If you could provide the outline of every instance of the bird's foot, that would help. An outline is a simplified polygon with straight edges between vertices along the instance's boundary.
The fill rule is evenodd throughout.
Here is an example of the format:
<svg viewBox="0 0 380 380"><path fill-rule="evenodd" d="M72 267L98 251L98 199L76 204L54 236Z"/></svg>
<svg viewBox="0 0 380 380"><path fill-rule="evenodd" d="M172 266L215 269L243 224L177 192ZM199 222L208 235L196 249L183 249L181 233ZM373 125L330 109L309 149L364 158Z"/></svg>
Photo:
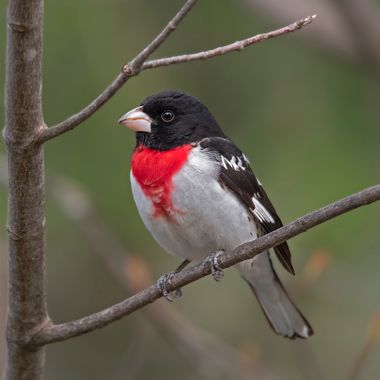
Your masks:
<svg viewBox="0 0 380 380"><path fill-rule="evenodd" d="M172 285L171 281L176 272L172 272L161 276L158 280L156 285L157 287L165 298L170 302L172 302L176 299L178 299L182 297L182 292L180 288L173 291L168 291L167 288Z"/></svg>
<svg viewBox="0 0 380 380"><path fill-rule="evenodd" d="M191 261L186 259L175 269L175 271L164 275L159 278L156 285L159 290L160 290L162 294L168 301L172 302L176 299L178 299L182 297L182 292L180 288L170 292L167 289L168 285L172 285L171 281L174 275L182 271Z"/></svg>
<svg viewBox="0 0 380 380"><path fill-rule="evenodd" d="M224 272L219 263L219 256L225 252L221 250L211 254L206 260L206 265L209 265L211 268L211 274L215 281L220 281L224 276Z"/></svg>

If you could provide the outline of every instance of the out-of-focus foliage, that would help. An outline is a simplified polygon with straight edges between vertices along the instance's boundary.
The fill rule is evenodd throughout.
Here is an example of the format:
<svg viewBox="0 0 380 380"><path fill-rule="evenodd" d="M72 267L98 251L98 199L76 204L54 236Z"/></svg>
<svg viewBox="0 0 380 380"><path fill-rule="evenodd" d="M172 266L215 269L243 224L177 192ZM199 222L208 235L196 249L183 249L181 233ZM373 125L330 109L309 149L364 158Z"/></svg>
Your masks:
<svg viewBox="0 0 380 380"><path fill-rule="evenodd" d="M210 60L144 72L129 82L103 109L77 129L46 144L46 172L71 178L82 184L105 220L132 253L146 257L156 277L174 268L179 261L164 253L147 233L135 209L129 186L130 156L135 143L133 134L115 123L120 115L139 104L144 97L164 89L178 88L197 96L209 107L225 131L249 156L254 170L264 184L284 221L288 222L305 213L379 181L379 115L380 83L360 65L354 65L337 56L327 55L292 34L232 54ZM317 363L329 379L344 378L363 344L370 318L380 307L380 262L379 205L372 205L323 225L291 241L297 277L293 278L282 272L284 282L315 329L315 336L309 341ZM49 0L45 7L44 84L44 111L47 124L51 125L77 111L101 91L117 73L121 66L151 40L178 8L180 1L151 1ZM303 379L304 342L283 340L272 333L248 287L230 269L221 284L205 279L185 289L183 298L173 306L194 322L239 349L256 353L252 358L283 379ZM55 321L67 321L107 306L127 296L91 250L88 243L72 221L66 219L50 197L47 203L47 265L50 314ZM51 346L48 350L47 379L128 379L128 356L138 338L135 333L143 313L138 313L108 328L80 338ZM234 1L202 1L155 56L163 56L207 49L277 27ZM158 331L148 341L138 379L213 378L212 368L200 375L196 363ZM366 364L362 379L377 379L380 372L380 361L372 359L380 354L378 345ZM303 274L304 266L314 252L323 252L322 273L311 280L322 264L317 257ZM0 217L5 227L6 207L5 190L0 188ZM5 41L5 6L1 4L0 40ZM4 54L0 66L4 73Z"/></svg>

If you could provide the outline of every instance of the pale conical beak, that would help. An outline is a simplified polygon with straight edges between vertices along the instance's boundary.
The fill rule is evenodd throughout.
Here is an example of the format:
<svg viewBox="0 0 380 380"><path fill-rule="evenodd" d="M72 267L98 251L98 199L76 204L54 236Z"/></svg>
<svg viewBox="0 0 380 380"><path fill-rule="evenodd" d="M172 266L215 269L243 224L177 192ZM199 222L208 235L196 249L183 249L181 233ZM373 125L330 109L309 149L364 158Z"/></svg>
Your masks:
<svg viewBox="0 0 380 380"><path fill-rule="evenodd" d="M151 124L152 120L147 114L143 112L143 107L139 106L123 115L118 121L118 123L124 125L134 131L148 132L149 134L151 131Z"/></svg>

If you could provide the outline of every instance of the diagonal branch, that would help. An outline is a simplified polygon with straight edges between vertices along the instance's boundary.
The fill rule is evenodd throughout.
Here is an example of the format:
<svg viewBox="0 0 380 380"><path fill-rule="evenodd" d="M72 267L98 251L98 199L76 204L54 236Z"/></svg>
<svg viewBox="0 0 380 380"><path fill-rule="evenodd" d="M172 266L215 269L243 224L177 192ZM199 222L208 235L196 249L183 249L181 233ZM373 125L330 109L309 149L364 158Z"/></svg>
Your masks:
<svg viewBox="0 0 380 380"><path fill-rule="evenodd" d="M158 49L161 45L170 35L175 30L178 25L185 17L194 6L198 0L188 0L178 13L175 16L165 27L157 37L145 48L128 64L129 68L133 72L140 71L143 64L150 55ZM123 71L129 71L124 69Z"/></svg>
<svg viewBox="0 0 380 380"><path fill-rule="evenodd" d="M50 128L45 128L40 134L38 142L42 143L71 130L86 120L105 104L130 78L136 75L141 71L142 65L150 55L154 53L166 40L190 11L198 0L188 0L170 22L165 27L154 39L151 43L147 46L129 63L123 66L122 70L105 90L89 104L80 111L54 126Z"/></svg>
<svg viewBox="0 0 380 380"><path fill-rule="evenodd" d="M89 118L99 109L132 77L136 76L142 71L170 65L211 58L235 51L240 51L247 47L269 39L293 32L311 23L316 17L316 15L309 16L279 29L265 33L263 33L226 45L209 50L200 52L152 60L145 62L148 57L166 40L175 27L191 9L195 2L189 0L173 19L168 24L160 34L153 40L151 44L147 47L129 63L123 66L122 70L107 88L94 100L87 106L80 111L54 126L44 129L40 135L39 142L42 143L54 138L73 129Z"/></svg>
<svg viewBox="0 0 380 380"><path fill-rule="evenodd" d="M129 294L133 294L152 284L150 269L147 263L143 258L133 256L118 238L101 217L86 191L73 181L67 178L54 176L54 181L50 181L50 193L58 206L68 219L73 222L87 240L92 250L101 260L109 270L113 277ZM246 357L243 363L244 353L210 333L196 326L167 303L162 302L143 309L143 318L139 319L143 331L152 326L172 342L175 347L181 346L181 351L190 363L196 363L197 367L205 365L212 371L222 371L228 378L233 379L237 377L242 380L259 379L262 371L270 372L260 366L260 369ZM134 354L129 359L129 363L134 363ZM135 348L134 342L130 342L131 346ZM1 166L0 168L0 183L1 181ZM129 372L133 372L129 367Z"/></svg>
<svg viewBox="0 0 380 380"><path fill-rule="evenodd" d="M66 178L55 176L48 187L53 198L67 218L77 225L90 244L95 253L105 264L116 281L130 293L134 293L148 286L151 282L150 271L145 261L130 254L101 218L86 192L76 183ZM143 326L144 332L146 326L145 322L149 322L158 330L164 333L176 346L181 345L188 359L191 353L190 361L194 362L194 355L197 363L207 363L208 367L213 366L218 369L231 374L230 378L235 378L237 373L241 379L257 378L259 372L270 373L267 369L252 363L244 357L244 353L236 349L217 337L194 325L171 307L168 303L155 303L144 310ZM7 171L5 165L5 157L0 155L0 186L7 187ZM0 250L2 245L2 237L0 233ZM1 365L1 343L0 345L0 369ZM0 281L2 268L0 264ZM1 328L1 314L0 316L0 332Z"/></svg>
<svg viewBox="0 0 380 380"><path fill-rule="evenodd" d="M374 202L380 199L380 184L363 190L319 209L299 218L287 225L253 241L241 245L232 251L219 257L219 264L221 268L227 268L250 258L308 230L331 219L357 208ZM39 346L50 343L61 341L99 329L138 310L162 297L161 291L154 285L121 302L101 311L74 321L56 325L52 324L46 326L29 339L30 346ZM187 270L174 275L167 291L173 291L210 274L212 269L205 261Z"/></svg>

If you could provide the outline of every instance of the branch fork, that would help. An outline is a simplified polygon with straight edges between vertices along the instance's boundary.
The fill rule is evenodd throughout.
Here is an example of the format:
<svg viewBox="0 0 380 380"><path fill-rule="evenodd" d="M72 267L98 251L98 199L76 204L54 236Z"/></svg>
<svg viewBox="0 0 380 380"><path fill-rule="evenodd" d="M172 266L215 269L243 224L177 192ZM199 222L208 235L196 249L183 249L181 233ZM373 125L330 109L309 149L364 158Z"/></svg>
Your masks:
<svg viewBox="0 0 380 380"><path fill-rule="evenodd" d="M43 131L39 139L40 143L43 143L69 131L74 129L100 109L129 79L138 75L143 71L160 67L200 60L208 59L232 52L241 51L247 47L269 39L293 32L311 23L318 15L313 15L306 17L284 27L270 32L260 34L226 45L205 51L151 60L147 60L166 40L192 8L198 0L188 0L184 6L153 41L128 63L122 66L121 71L107 88L95 99L80 111L61 122Z"/></svg>
<svg viewBox="0 0 380 380"><path fill-rule="evenodd" d="M49 129L44 123L42 108L42 60L43 0L9 0L6 77L6 125L4 136L8 152L9 176L9 202L8 225L10 268L9 313L8 320L8 362L6 380L42 380L45 364L45 344L65 340L100 328L160 298L162 294L154 285L123 301L104 310L75 321L61 324L53 324L48 317L46 298L44 229L45 225L45 188L43 143L74 129L98 111L129 79L148 69L217 56L229 52L238 51L247 46L294 31L310 23L314 15L280 29L248 38L237 43L198 53L147 61L150 56L164 43L195 5L198 0L187 0L180 10L155 38L136 57L126 64L104 91L83 109ZM246 257L251 257L276 243L276 236L271 235L273 240L258 240L245 248L223 255L220 265L223 269ZM210 273L211 269L199 265L173 276L173 291ZM28 58L25 52L32 48L36 54ZM285 240L286 234L280 238Z"/></svg>

